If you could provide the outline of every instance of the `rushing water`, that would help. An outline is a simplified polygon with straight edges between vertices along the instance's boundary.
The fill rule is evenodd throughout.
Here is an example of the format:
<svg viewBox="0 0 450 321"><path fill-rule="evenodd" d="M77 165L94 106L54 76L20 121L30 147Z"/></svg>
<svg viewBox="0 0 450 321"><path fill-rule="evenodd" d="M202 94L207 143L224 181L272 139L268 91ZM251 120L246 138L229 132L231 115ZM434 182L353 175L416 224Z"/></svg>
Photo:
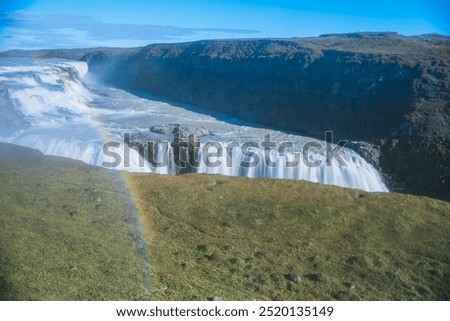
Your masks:
<svg viewBox="0 0 450 321"><path fill-rule="evenodd" d="M170 143L173 139L173 134L163 134L149 131L153 125L179 124L191 128L206 128L212 134L199 137L196 172L240 176L299 179L372 191L388 191L376 169L352 150L343 148L339 151L340 163L338 157L327 160L326 143L317 140L247 123L225 115L212 113L192 106L179 106L140 95L98 84L89 73L86 63L66 60L38 60L18 58L0 59L0 140L37 149L46 154L77 159L93 165L104 166L118 160L113 168L134 171L173 174L175 166L173 159L174 151ZM160 142L156 147L156 160L162 164L157 166L143 158L136 148L129 148L124 142L124 133L140 134ZM267 134L276 147L263 149L263 143ZM118 142L114 146L107 148L107 155L102 148L106 142ZM282 152L278 149L287 141L290 145ZM308 153L303 153L309 145Z"/></svg>

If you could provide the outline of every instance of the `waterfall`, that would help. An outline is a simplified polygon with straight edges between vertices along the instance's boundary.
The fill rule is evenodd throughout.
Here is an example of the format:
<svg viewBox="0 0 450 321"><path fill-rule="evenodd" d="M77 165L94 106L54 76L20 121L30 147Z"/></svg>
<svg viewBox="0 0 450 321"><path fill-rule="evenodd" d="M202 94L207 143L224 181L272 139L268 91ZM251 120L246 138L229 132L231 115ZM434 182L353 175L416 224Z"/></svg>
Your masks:
<svg viewBox="0 0 450 321"><path fill-rule="evenodd" d="M255 178L267 178L300 179L318 183L334 185L352 188L356 188L372 192L387 192L388 190L377 170L360 156L355 152L349 149L341 149L340 154L345 164L341 164L335 159L331 159L331 164L327 165L326 159L326 155L317 150L310 149L308 157L309 163L302 159L303 155L302 150L296 153L290 152L285 152L281 156L274 148L267 155L265 150L259 146L255 148L249 153L244 154L241 152L242 148L227 149L226 147L221 148L223 157L208 157L204 154L206 149L204 142L199 149L197 162L199 163L197 170L198 173L219 174L230 176L243 176ZM269 155L271 163L266 161ZM255 163L255 159L260 160Z"/></svg>
<svg viewBox="0 0 450 321"><path fill-rule="evenodd" d="M174 174L192 172L261 178L278 178L302 180L372 191L388 191L377 170L352 150L343 148L339 151L344 164L333 158L327 165L325 149L309 149L306 161L301 146L281 153L273 149L267 150L259 144L244 147L246 141L258 141L269 131L247 123L229 122L228 118L209 115L203 110L187 109L147 98L142 98L124 91L108 87L89 81L87 63L66 60L0 59L0 140L40 150L45 154L73 158L92 165L136 172L151 172L161 174ZM190 150L185 156L196 164L181 170L175 158L181 155L172 145L173 133L163 131L170 127L159 126L163 130L158 133L149 131L150 126L172 124L181 122L184 131L194 127L198 133L206 135L199 145L190 145ZM278 143L289 138L295 143L306 141L310 138L270 130ZM141 150L131 147L124 142L125 133L142 133ZM219 146L220 153L215 156L206 148L211 145ZM147 150L147 139L156 143L151 151ZM198 148L196 155L191 147ZM106 154L105 145L109 146Z"/></svg>

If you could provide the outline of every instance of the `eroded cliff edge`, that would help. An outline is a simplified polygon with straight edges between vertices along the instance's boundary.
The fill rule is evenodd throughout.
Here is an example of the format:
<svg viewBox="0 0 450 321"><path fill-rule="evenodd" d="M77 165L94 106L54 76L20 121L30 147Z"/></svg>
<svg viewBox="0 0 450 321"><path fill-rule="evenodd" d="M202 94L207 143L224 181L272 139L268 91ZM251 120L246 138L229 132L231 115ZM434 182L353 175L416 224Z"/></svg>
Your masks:
<svg viewBox="0 0 450 321"><path fill-rule="evenodd" d="M158 44L146 46L135 52L111 52L103 50L91 52L82 57L89 63L90 71L107 83L124 89L144 91L163 98L194 105L231 114L242 119L322 138L324 131L333 130L336 138L370 143L379 147L379 155L363 155L376 164L390 179L391 187L400 188L408 192L447 197L450 193L450 38L436 35L407 37L392 33L357 33L340 35L326 35L314 38L236 40L203 41L179 44Z"/></svg>

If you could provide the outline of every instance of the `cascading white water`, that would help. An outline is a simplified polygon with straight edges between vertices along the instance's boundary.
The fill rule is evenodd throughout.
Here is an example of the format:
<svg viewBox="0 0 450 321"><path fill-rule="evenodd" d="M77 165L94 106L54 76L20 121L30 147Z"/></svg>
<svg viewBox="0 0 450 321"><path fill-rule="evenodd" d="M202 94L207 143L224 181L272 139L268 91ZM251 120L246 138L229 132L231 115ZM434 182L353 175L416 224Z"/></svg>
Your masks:
<svg viewBox="0 0 450 321"><path fill-rule="evenodd" d="M104 160L102 149L105 139L99 132L99 126L94 117L102 112L92 106L92 94L81 80L88 72L87 64L83 62L58 60L54 61L39 61L27 59L18 59L11 61L2 61L6 66L0 64L0 79L4 85L0 88L0 114L7 115L0 120L1 133L0 140L39 150L45 154L76 159L92 165L100 166ZM127 169L134 171L150 171L148 166L139 167L139 155L135 150L130 150L130 165ZM115 151L123 157L123 149L116 149ZM10 124L21 124L15 127Z"/></svg>
<svg viewBox="0 0 450 321"><path fill-rule="evenodd" d="M220 174L230 176L245 176L255 178L270 178L301 179L313 182L335 185L345 187L362 189L368 191L379 191L384 192L388 191L377 170L354 151L347 149L342 149L339 154L343 161L341 165L337 160L333 158L330 165L327 165L325 153L318 150L310 150L308 156L309 163L303 159L303 155L300 150L296 155L292 152L284 152L283 156L274 149L270 149L270 159L266 155L264 149L260 146L252 150L252 158L247 154L243 154L240 148L234 148L227 151L225 143L220 143L223 147L222 157L207 157L208 150L203 143L199 149L198 160L199 166L197 172L201 173L216 174ZM215 148L213 154L218 150Z"/></svg>
<svg viewBox="0 0 450 321"><path fill-rule="evenodd" d="M249 141L260 141L268 131L273 135L275 142L291 141L299 145L312 139L257 127L226 116L209 112L190 106L185 108L154 100L148 97L142 98L124 91L100 85L83 77L89 75L86 63L66 60L39 60L16 58L1 58L0 66L0 140L37 149L46 154L77 159L93 165L100 166L112 161L111 156L105 155L103 149L105 142L115 142L119 144L107 149L117 155L119 162L111 168L132 171L166 174L175 173L174 152L169 142L173 140L173 136L156 134L149 131L150 126L175 123L207 128L213 133L209 139L225 146L232 140L242 143ZM326 166L324 152L311 150L309 156L310 161L321 160L320 166L306 166L302 160L295 166L287 166L287 162L295 159L294 150L281 155L272 150L270 156L277 166L269 166L264 160L264 149L258 146L255 150L261 160L254 166L246 167L241 165L250 159L237 148L230 150L230 160L223 159L219 166L210 166L203 160L205 141L201 142L198 156L199 167L194 170L200 173L211 173L236 176L299 179L322 183L362 189L368 191L388 191L377 171L356 153L347 149L342 149L341 154L346 166L340 166L334 159L331 166ZM145 132L149 140L167 141L156 145L154 159L158 166L147 162L136 149L130 148L125 153L124 133Z"/></svg>

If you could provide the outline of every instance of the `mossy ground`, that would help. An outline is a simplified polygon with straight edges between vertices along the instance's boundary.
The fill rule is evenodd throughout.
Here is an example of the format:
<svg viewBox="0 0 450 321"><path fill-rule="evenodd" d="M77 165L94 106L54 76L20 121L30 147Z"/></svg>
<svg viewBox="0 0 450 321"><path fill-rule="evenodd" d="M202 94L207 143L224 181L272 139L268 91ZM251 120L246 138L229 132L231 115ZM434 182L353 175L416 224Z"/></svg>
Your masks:
<svg viewBox="0 0 450 321"><path fill-rule="evenodd" d="M164 176L130 174L128 178L135 195L149 238L154 299L169 300L207 300L217 295L227 300L449 300L450 280L450 249L449 244L450 220L450 203L427 198L400 194L370 193L298 181L255 179L200 175Z"/></svg>
<svg viewBox="0 0 450 321"><path fill-rule="evenodd" d="M143 279L143 267L133 242L132 228L128 222L128 211L119 190L115 175L110 171L106 171L77 162L60 158L45 157L38 152L9 145L1 144L0 149L0 299L5 300L130 300L142 299L146 297Z"/></svg>

